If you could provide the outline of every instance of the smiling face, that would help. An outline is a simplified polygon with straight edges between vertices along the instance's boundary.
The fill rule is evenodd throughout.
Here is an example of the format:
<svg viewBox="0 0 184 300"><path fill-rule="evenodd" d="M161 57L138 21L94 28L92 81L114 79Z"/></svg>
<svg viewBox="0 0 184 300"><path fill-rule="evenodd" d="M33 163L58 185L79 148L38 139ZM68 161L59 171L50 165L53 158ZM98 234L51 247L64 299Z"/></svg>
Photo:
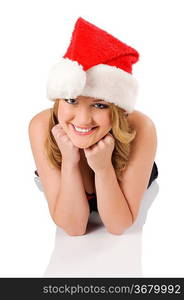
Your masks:
<svg viewBox="0 0 184 300"><path fill-rule="evenodd" d="M101 139L111 130L111 112L110 108L109 103L100 99L96 99L91 97L79 96L75 99L60 99L58 109L58 120L69 137L75 146L81 149L87 148L98 142ZM82 133L80 128L82 127Z"/></svg>

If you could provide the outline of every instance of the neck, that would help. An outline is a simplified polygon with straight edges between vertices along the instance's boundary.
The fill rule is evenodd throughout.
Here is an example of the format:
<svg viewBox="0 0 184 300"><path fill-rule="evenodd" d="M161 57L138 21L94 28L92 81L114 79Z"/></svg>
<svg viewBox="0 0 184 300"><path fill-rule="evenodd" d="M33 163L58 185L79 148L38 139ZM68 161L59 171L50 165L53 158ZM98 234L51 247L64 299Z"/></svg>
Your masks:
<svg viewBox="0 0 184 300"><path fill-rule="evenodd" d="M84 150L83 149L79 149L80 155L80 161L82 161L86 162L87 160L85 156Z"/></svg>
<svg viewBox="0 0 184 300"><path fill-rule="evenodd" d="M80 166L81 168L86 170L87 169L88 169L93 172L91 168L89 166L87 160L85 156L84 150L82 149L79 150L80 154Z"/></svg>

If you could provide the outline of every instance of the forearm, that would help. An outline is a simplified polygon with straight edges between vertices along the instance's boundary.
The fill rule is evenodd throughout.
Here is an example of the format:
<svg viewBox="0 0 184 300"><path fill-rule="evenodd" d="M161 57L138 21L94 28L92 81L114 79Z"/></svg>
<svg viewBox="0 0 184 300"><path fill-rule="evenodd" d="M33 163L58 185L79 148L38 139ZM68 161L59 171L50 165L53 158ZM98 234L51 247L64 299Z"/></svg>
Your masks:
<svg viewBox="0 0 184 300"><path fill-rule="evenodd" d="M54 221L69 233L81 232L85 230L90 212L88 203L83 184L82 178L78 164L74 166L69 163L62 162L61 171L61 181L60 188L55 207L54 214Z"/></svg>
<svg viewBox="0 0 184 300"><path fill-rule="evenodd" d="M127 202L122 192L118 183L115 171L112 164L105 169L101 171L95 173L95 182L97 197L98 210L101 218L104 224L108 231L117 234L121 234L124 230L132 225L132 215Z"/></svg>

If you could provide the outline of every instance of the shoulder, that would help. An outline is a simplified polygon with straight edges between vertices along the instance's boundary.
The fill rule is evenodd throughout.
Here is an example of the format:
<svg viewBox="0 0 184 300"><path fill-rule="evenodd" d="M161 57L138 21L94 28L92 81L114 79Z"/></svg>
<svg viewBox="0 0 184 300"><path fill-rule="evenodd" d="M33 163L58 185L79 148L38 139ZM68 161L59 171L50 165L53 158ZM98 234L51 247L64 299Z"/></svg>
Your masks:
<svg viewBox="0 0 184 300"><path fill-rule="evenodd" d="M137 110L135 110L127 116L127 119L129 123L135 126L140 126L144 125L149 126L154 126L154 123L152 119L145 114Z"/></svg>
<svg viewBox="0 0 184 300"><path fill-rule="evenodd" d="M145 129L151 130L155 130L155 125L152 119L145 114L139 111L136 110L129 114L127 118L128 123L136 129L142 129L147 130Z"/></svg>
<svg viewBox="0 0 184 300"><path fill-rule="evenodd" d="M127 117L128 121L131 126L136 131L136 135L134 139L131 143L132 151L134 153L140 154L150 150L151 149L153 150L157 145L157 134L156 127L152 119L146 115L141 112L137 111L135 111Z"/></svg>
<svg viewBox="0 0 184 300"><path fill-rule="evenodd" d="M51 111L51 109L46 109L42 111L33 116L29 123L28 129L30 134L32 132L33 134L38 132L38 128L39 130L39 134L48 132L49 119Z"/></svg>
<svg viewBox="0 0 184 300"><path fill-rule="evenodd" d="M51 111L51 109L46 109L38 113L34 116L32 118L29 123L29 125L38 124L40 123L43 124L47 123L49 120L50 115Z"/></svg>

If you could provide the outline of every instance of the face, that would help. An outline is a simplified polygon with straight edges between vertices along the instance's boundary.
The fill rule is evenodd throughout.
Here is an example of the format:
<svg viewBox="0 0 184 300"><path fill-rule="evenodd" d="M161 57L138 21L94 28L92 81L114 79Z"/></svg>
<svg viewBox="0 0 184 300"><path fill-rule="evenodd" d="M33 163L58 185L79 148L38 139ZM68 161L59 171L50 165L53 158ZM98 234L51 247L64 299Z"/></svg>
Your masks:
<svg viewBox="0 0 184 300"><path fill-rule="evenodd" d="M83 96L79 96L75 99L60 99L58 109L58 120L69 137L75 146L81 149L87 148L98 142L101 139L111 130L111 122L110 118L111 114L109 103L103 100L90 97ZM83 130L81 133L81 126Z"/></svg>

